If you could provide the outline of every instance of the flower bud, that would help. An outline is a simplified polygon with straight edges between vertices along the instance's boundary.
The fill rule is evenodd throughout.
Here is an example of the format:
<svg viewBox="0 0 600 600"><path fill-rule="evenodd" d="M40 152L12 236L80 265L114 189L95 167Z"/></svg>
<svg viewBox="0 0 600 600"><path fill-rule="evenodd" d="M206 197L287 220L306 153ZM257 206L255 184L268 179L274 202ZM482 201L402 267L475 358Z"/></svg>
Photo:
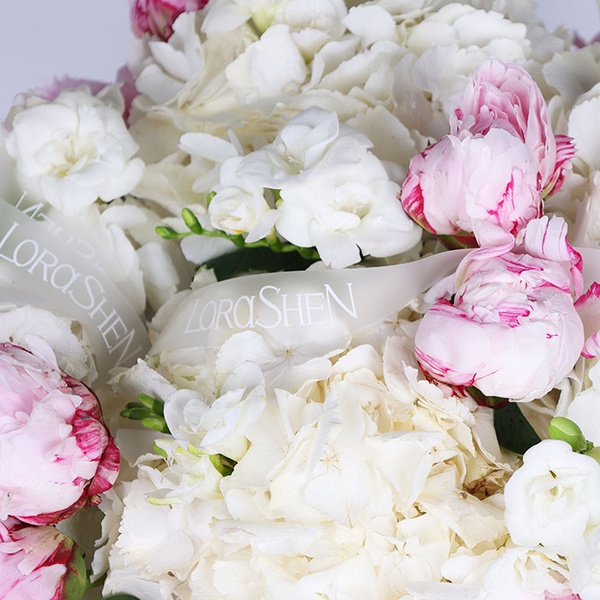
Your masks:
<svg viewBox="0 0 600 600"><path fill-rule="evenodd" d="M557 440L562 440L566 442L572 447L574 452L581 452L587 449L588 444L581 430L577 424L568 418L562 417L555 417L550 422L548 429L549 438Z"/></svg>

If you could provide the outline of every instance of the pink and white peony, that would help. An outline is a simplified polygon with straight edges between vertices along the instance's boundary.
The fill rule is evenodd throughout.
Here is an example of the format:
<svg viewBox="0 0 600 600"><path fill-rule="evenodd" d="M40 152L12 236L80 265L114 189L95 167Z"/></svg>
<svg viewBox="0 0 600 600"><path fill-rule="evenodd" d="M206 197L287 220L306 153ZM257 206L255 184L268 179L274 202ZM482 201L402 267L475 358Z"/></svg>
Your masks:
<svg viewBox="0 0 600 600"><path fill-rule="evenodd" d="M499 128L490 131L484 136L446 136L411 160L408 174L399 197L406 212L425 229L440 236L453 236L466 245L472 245L476 241L480 246L491 245L499 235L508 241L531 220L542 216L542 198L538 188L538 171L533 153L519 138Z"/></svg>
<svg viewBox="0 0 600 600"><path fill-rule="evenodd" d="M569 161L576 152L569 136L555 136L550 126L548 109L540 90L528 73L518 65L490 59L474 73L450 122L451 133L412 159L400 198L407 213L425 229L439 236L452 236L445 243L473 246L495 245L516 236L529 221L543 215L543 198L561 187ZM489 225L496 225L496 231L491 230Z"/></svg>
<svg viewBox="0 0 600 600"><path fill-rule="evenodd" d="M556 191L562 183L568 162L576 153L572 140L567 136L554 134L551 126L547 105L538 86L523 68L515 64L497 60L490 60L481 65L472 76L451 122L451 131L456 135L467 133L474 136L481 135L486 136L492 129L501 129L510 133L523 141L534 152L535 161L534 165L538 172L538 185L544 196Z"/></svg>
<svg viewBox="0 0 600 600"><path fill-rule="evenodd" d="M81 507L98 503L100 494L112 486L118 474L119 453L110 434L103 424L98 400L92 392L80 382L60 371L56 365L10 343L2 343L0 347L0 393L3 399L0 411L0 520L13 517L25 522L37 525L53 524L73 514Z"/></svg>
<svg viewBox="0 0 600 600"><path fill-rule="evenodd" d="M5 600L23 600L27 599L44 600L79 600L83 597L86 586L86 576L84 559L74 542L55 528L48 526L35 527L16 523L11 520L7 522L0 522L0 596Z"/></svg>
<svg viewBox="0 0 600 600"><path fill-rule="evenodd" d="M550 221L545 217L529 224L522 237L522 245L511 250L510 245L475 250L464 258L452 280L445 282L446 288L434 290L437 295L435 302L420 322L415 339L415 352L422 369L432 378L459 388L473 386L488 396L497 396L523 402L530 401L547 393L573 368L582 351L584 343L584 328L573 301L581 294L581 258L567 243L565 222L558 217Z"/></svg>

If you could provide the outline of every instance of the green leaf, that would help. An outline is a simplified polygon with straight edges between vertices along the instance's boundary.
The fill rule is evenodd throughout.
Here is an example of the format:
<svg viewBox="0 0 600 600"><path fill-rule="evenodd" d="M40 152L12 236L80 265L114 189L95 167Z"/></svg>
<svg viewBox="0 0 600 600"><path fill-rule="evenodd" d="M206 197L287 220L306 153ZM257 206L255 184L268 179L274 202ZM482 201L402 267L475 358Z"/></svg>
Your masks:
<svg viewBox="0 0 600 600"><path fill-rule="evenodd" d="M295 252L277 253L266 247L258 248L243 248L206 262L206 266L214 270L216 276L219 281L231 278L240 274L297 270L304 270L315 262L314 258L308 259Z"/></svg>
<svg viewBox="0 0 600 600"><path fill-rule="evenodd" d="M501 408L494 410L494 425L500 446L506 449L521 455L525 453L529 448L539 443L541 440L530 424L525 418L520 409L518 403L511 402Z"/></svg>

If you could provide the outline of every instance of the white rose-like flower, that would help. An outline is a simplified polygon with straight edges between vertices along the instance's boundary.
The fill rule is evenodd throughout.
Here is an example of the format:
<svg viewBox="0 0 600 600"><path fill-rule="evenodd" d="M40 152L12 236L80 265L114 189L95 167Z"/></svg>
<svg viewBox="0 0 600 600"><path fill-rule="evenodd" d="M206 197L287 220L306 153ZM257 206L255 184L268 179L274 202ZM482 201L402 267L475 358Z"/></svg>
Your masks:
<svg viewBox="0 0 600 600"><path fill-rule="evenodd" d="M96 98L83 88L62 91L55 100L34 105L15 114L6 141L7 152L15 159L21 184L36 198L41 197L68 216L76 215L98 199L108 202L131 191L139 181L145 167L141 159L133 158L138 148L119 113Z"/></svg>
<svg viewBox="0 0 600 600"><path fill-rule="evenodd" d="M505 487L505 521L512 539L515 543L528 548L535 548L541 544L547 551L556 552L563 556L569 556L578 550L583 541L584 534L591 529L600 525L600 466L593 458L573 452L568 443L557 440L544 440L524 453L523 466L515 472Z"/></svg>

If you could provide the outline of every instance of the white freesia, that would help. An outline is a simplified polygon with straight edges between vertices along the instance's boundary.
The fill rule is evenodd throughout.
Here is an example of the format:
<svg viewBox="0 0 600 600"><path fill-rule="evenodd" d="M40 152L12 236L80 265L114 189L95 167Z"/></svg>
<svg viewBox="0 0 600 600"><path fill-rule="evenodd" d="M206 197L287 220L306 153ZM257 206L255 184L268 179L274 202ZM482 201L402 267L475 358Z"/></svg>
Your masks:
<svg viewBox="0 0 600 600"><path fill-rule="evenodd" d="M170 430L176 439L188 441L207 454L222 454L236 461L240 460L248 446L247 433L260 416L265 404L265 393L262 384L254 387L232 389L226 391L210 403L188 390L180 390L170 397L165 407L165 419Z"/></svg>
<svg viewBox="0 0 600 600"><path fill-rule="evenodd" d="M600 597L600 528L595 528L583 541L578 550L569 558L570 580L572 589L578 593L583 600L594 599Z"/></svg>
<svg viewBox="0 0 600 600"><path fill-rule="evenodd" d="M243 158L235 157L222 162L220 174L220 182L214 189L215 193L210 202L208 210L212 227L233 235L246 234L245 239L248 243L256 241L267 236L271 231L277 217L277 211L267 202L263 188L238 176L236 170Z"/></svg>
<svg viewBox="0 0 600 600"><path fill-rule="evenodd" d="M44 200L69 216L77 215L98 199L108 202L131 191L141 178L144 168L142 160L134 157L139 147L128 132L122 117L117 111L93 96L85 88L64 90L52 101L41 101L15 113L10 123L6 141L7 152L16 160L16 166L21 185L35 198Z"/></svg>
<svg viewBox="0 0 600 600"><path fill-rule="evenodd" d="M600 506L597 501L600 493L600 466L593 458L573 452L568 443L557 440L544 440L528 450L523 457L523 466L515 472L505 487L506 523L514 543L534 549L541 545L547 550L567 557L579 549L587 532L600 525Z"/></svg>
<svg viewBox="0 0 600 600"><path fill-rule="evenodd" d="M298 246L307 247L315 246L322 260L333 268L342 268L360 262L361 254L382 257L395 255L412 248L420 240L421 232L405 213L397 199L399 186L390 180L381 162L353 138L339 138L319 164L303 181L282 185L280 195L283 201L280 207L276 228L283 237Z"/></svg>

